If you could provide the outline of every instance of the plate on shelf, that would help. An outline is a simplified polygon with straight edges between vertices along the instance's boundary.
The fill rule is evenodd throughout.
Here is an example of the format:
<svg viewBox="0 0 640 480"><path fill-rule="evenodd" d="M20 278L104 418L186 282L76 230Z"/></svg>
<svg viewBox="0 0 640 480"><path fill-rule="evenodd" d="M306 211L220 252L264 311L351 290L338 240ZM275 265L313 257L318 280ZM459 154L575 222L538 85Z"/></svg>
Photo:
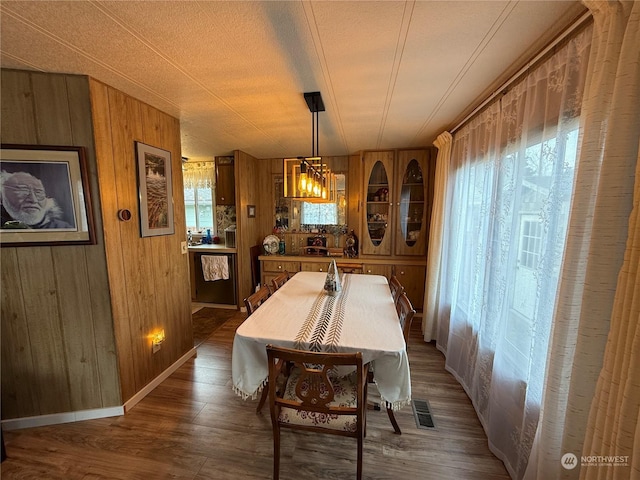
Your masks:
<svg viewBox="0 0 640 480"><path fill-rule="evenodd" d="M279 247L279 238L275 235L269 235L264 238L263 242L263 246L267 254L274 254L278 253Z"/></svg>

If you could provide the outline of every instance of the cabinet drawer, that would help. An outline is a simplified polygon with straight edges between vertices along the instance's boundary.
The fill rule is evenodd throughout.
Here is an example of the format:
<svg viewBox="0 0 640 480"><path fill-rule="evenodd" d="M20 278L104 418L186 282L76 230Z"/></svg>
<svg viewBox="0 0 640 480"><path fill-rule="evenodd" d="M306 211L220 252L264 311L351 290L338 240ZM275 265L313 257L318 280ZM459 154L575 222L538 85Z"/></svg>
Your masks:
<svg viewBox="0 0 640 480"><path fill-rule="evenodd" d="M385 276L388 280L390 278L392 270L392 265L367 264L363 264L363 273L368 274Z"/></svg>
<svg viewBox="0 0 640 480"><path fill-rule="evenodd" d="M326 262L301 262L301 271L320 272L327 272L330 264L329 260Z"/></svg>
<svg viewBox="0 0 640 480"><path fill-rule="evenodd" d="M287 271L290 273L292 273L300 271L300 262L292 261L268 260L263 260L263 272L280 272Z"/></svg>

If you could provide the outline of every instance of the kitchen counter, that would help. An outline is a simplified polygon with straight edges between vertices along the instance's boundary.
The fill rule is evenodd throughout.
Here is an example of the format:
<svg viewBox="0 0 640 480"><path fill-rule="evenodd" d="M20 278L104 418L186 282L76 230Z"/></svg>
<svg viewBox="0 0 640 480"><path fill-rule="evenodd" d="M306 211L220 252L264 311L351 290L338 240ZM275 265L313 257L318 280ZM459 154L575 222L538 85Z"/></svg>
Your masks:
<svg viewBox="0 0 640 480"><path fill-rule="evenodd" d="M234 254L237 253L236 248L227 247L223 244L204 244L200 245L192 245L187 247L190 252L205 252L226 253L230 253Z"/></svg>

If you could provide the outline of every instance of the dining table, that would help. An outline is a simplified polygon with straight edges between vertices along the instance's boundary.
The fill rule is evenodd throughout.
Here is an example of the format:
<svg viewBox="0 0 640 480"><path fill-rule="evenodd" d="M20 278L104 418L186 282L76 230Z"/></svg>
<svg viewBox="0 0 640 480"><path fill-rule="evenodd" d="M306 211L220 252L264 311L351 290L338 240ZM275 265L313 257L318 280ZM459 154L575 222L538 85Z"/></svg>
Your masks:
<svg viewBox="0 0 640 480"><path fill-rule="evenodd" d="M340 290L331 294L324 290L326 272L302 272L295 274L275 292L237 328L234 338L232 354L232 378L234 391L244 399L256 399L266 385L268 378L268 364L266 346L270 344L282 347L313 351L349 353L361 352L364 364L369 362L380 396L394 424L392 413L411 403L411 388L410 371L406 345L386 276L362 274L341 274L340 279Z"/></svg>

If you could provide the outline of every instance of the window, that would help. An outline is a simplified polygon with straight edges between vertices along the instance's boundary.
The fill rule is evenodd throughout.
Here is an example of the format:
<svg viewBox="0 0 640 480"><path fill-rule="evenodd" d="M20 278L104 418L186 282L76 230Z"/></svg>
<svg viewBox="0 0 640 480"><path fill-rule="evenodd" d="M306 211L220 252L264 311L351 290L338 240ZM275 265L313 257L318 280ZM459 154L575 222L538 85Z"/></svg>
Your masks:
<svg viewBox="0 0 640 480"><path fill-rule="evenodd" d="M311 225L333 225L338 224L338 209L336 203L319 203L301 202L301 206L302 224Z"/></svg>
<svg viewBox="0 0 640 480"><path fill-rule="evenodd" d="M186 224L187 229L193 232L199 232L208 229L215 231L215 221L213 199L213 189L206 187L192 187L194 188L184 187Z"/></svg>
<svg viewBox="0 0 640 480"><path fill-rule="evenodd" d="M533 219L527 219L523 218L521 225L521 230L519 258L519 265L526 268L535 269L539 261L540 257L542 237L542 224L539 220Z"/></svg>

